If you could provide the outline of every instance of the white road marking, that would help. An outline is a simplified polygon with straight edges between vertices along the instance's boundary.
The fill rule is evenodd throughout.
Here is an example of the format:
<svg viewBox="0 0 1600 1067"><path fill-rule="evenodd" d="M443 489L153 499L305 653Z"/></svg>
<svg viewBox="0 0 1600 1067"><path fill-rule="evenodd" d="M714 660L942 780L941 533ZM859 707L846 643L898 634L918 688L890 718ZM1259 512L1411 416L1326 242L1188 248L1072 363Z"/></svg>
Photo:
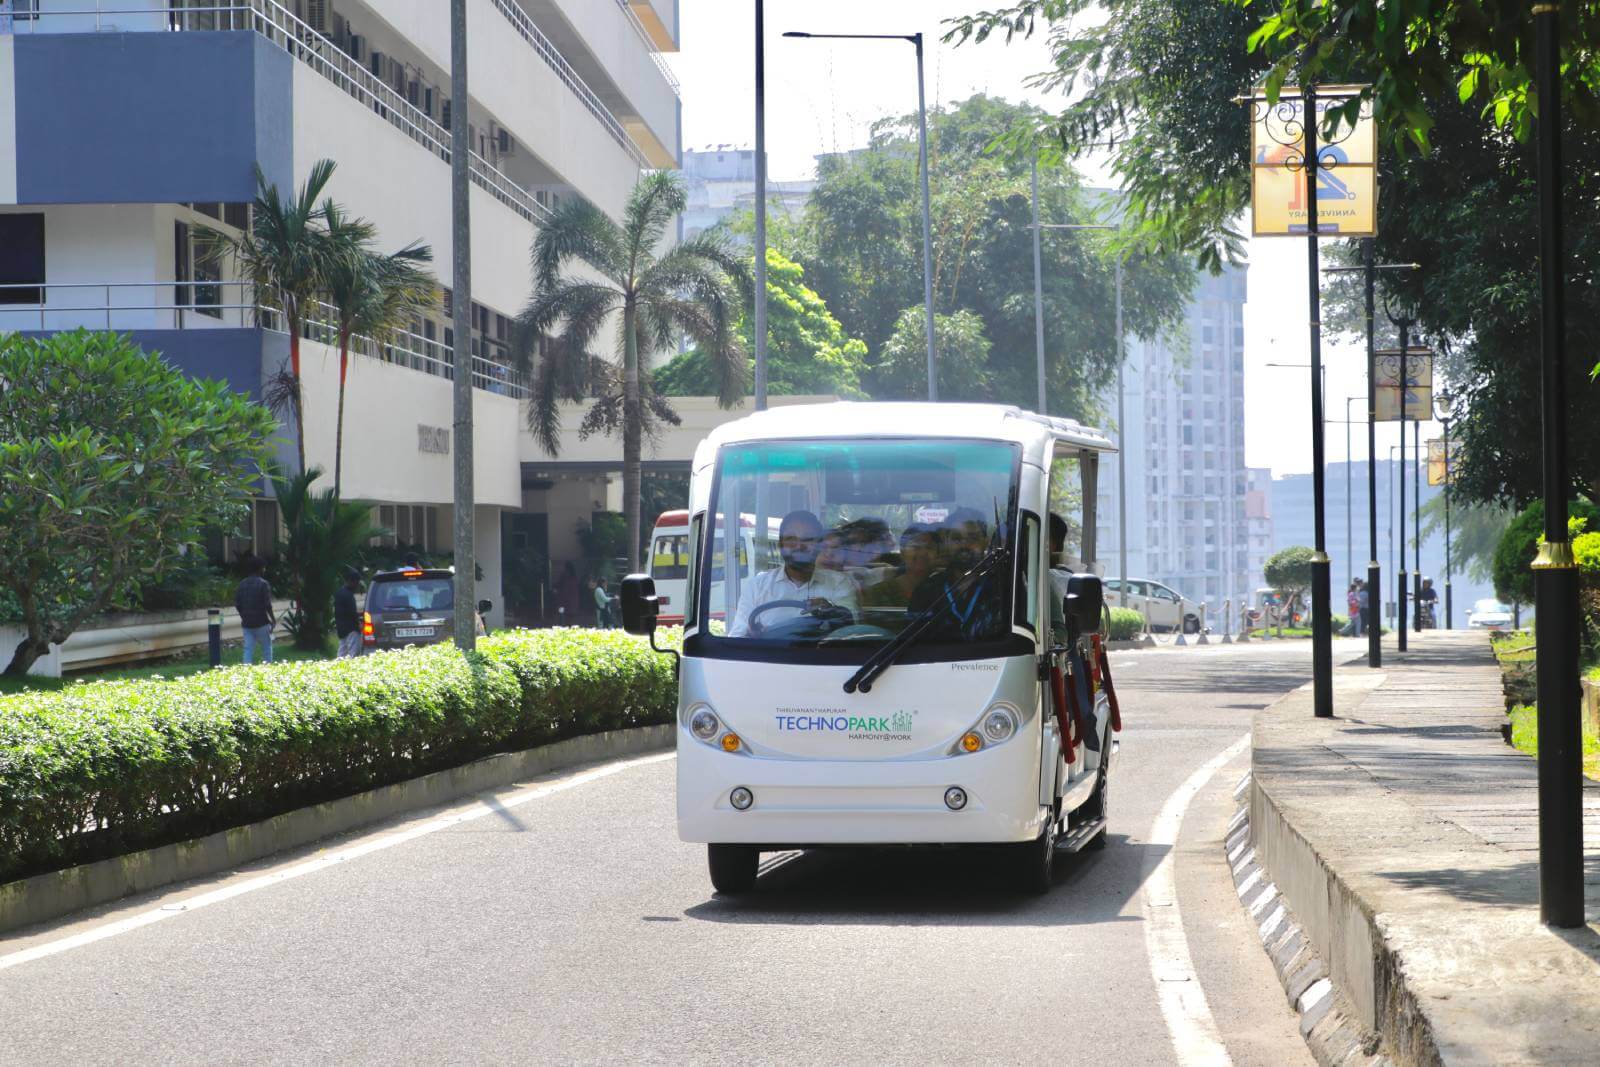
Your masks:
<svg viewBox="0 0 1600 1067"><path fill-rule="evenodd" d="M1198 769L1166 800L1147 837L1150 844L1167 846L1165 853L1146 882L1142 894L1147 957L1154 978L1158 1000L1178 1062L1185 1067L1202 1064L1232 1065L1193 966L1183 928L1175 881L1175 851L1184 814L1196 794L1224 766L1248 747L1251 736L1247 733Z"/></svg>
<svg viewBox="0 0 1600 1067"><path fill-rule="evenodd" d="M496 796L491 803L479 801L445 815L392 833L382 835L329 854L212 891L170 903L72 935L0 956L0 971L126 933L189 912L399 845L435 832L499 813L638 766L673 759L676 753L668 752L606 764L556 781L530 787L506 796Z"/></svg>

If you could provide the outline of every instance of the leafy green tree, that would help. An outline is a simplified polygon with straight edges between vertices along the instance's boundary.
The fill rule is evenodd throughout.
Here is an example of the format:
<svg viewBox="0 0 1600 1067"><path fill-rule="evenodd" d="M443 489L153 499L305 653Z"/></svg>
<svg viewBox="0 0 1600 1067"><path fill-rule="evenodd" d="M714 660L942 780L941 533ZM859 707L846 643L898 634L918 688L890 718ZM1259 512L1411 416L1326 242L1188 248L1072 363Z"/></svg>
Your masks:
<svg viewBox="0 0 1600 1067"><path fill-rule="evenodd" d="M217 381L189 379L157 355L144 353L125 336L79 330L36 339L13 333L0 337L0 566L0 583L15 599L26 633L3 673L18 676L91 617L174 571L208 528L234 528L246 512L275 422L269 412Z"/></svg>
<svg viewBox="0 0 1600 1067"><path fill-rule="evenodd" d="M306 181L292 198L286 199L257 166L255 172L257 187L249 229L237 237L214 231L203 231L207 241L231 254L242 277L254 284L256 301L281 313L290 351L287 370L280 370L277 386L294 418L298 464L302 471L306 467L301 366L301 343L303 326L325 288L326 273L334 250L328 237L324 207L317 204L337 166L331 159L314 162Z"/></svg>
<svg viewBox="0 0 1600 1067"><path fill-rule="evenodd" d="M1452 563L1457 574L1464 572L1476 581L1492 581L1493 561L1498 544L1516 513L1501 506L1466 503L1452 498L1450 510L1452 541ZM1445 496L1441 493L1423 505L1420 512L1423 520L1422 537L1424 541L1443 537Z"/></svg>
<svg viewBox="0 0 1600 1067"><path fill-rule="evenodd" d="M862 396L861 377L865 370L866 345L858 339L848 338L819 295L805 284L803 267L770 245L767 254L768 332L768 390L773 395L804 395L831 394L850 398ZM720 391L712 363L698 347L677 356L653 373L655 387L663 396L713 395ZM754 351L753 315L747 310L739 320L738 333L747 351ZM748 392L753 374L753 364L748 358L742 391Z"/></svg>
<svg viewBox="0 0 1600 1067"><path fill-rule="evenodd" d="M1303 546L1293 546L1281 550L1267 559L1264 565L1264 577L1268 585L1278 592L1288 613L1292 615L1295 605L1305 601L1313 581L1313 549Z"/></svg>
<svg viewBox="0 0 1600 1067"><path fill-rule="evenodd" d="M332 602L344 569L355 561L369 541L388 532L372 524L370 507L341 501L335 489L315 492L312 485L322 476L321 468L314 467L287 477L276 473L273 478L274 492L287 536L279 550L292 575L291 595L296 606L292 627L297 648L317 650L327 646L332 620Z"/></svg>
<svg viewBox="0 0 1600 1067"><path fill-rule="evenodd" d="M935 332L939 394L941 398L979 401L991 399L993 385L989 370L991 343L984 334L984 321L973 311L961 310L951 315L935 315ZM876 370L879 399L925 399L927 395L927 352L925 314L919 305L904 310L897 318L894 332L884 346L882 359Z"/></svg>
<svg viewBox="0 0 1600 1067"><path fill-rule="evenodd" d="M1504 601L1531 604L1535 602L1535 583L1531 567L1543 535L1544 512L1543 501L1536 501L1518 513L1506 528L1494 552L1492 568L1492 577L1496 596ZM1568 502L1570 519L1584 521L1589 529L1600 529L1600 508L1584 500L1573 500Z"/></svg>
<svg viewBox="0 0 1600 1067"><path fill-rule="evenodd" d="M623 489L630 570L639 565L642 441L661 421L678 422L670 404L656 392L642 360L652 352L666 349L685 334L703 350L714 372L719 400L729 407L742 396L746 357L735 328L749 286L742 263L716 229L659 252L671 223L687 207L683 184L674 174L659 171L641 178L628 199L620 224L584 199L567 200L540 230L533 247L535 292L518 319L513 353L521 368L534 373L527 425L548 453L560 454L559 400L594 398L579 434L620 433L623 443ZM614 321L618 330L610 358L593 351L602 330Z"/></svg>
<svg viewBox="0 0 1600 1067"><path fill-rule="evenodd" d="M357 334L382 344L438 303L438 288L433 278L418 265L433 261L431 247L416 241L391 254L376 253L370 246L376 231L368 221L350 217L340 205L329 199L322 208L329 244L329 257L323 274L327 298L334 310L339 360L333 490L336 497L342 495L342 455L343 421L351 340Z"/></svg>
<svg viewBox="0 0 1600 1067"><path fill-rule="evenodd" d="M1037 405L1029 154L990 152L996 132L1040 120L1038 110L979 95L930 115L935 311L941 315L966 310L978 316L994 353L983 396L1029 407ZM869 152L825 158L803 221L804 237L792 251L847 333L867 341L870 367L878 368L904 308L923 304L915 118L908 116L878 122ZM1151 338L1177 323L1193 283L1193 273L1176 257L1152 256L1093 231L1047 231L1042 242L1047 379L1052 412L1092 417L1095 397L1114 374L1117 349L1114 319L1116 261L1126 256L1125 321L1129 334ZM1107 195L1084 189L1076 174L1047 160L1041 170L1040 215L1045 222L1105 222L1114 204ZM876 396L886 385L870 372L864 380L868 391ZM957 391L948 399L979 399Z"/></svg>

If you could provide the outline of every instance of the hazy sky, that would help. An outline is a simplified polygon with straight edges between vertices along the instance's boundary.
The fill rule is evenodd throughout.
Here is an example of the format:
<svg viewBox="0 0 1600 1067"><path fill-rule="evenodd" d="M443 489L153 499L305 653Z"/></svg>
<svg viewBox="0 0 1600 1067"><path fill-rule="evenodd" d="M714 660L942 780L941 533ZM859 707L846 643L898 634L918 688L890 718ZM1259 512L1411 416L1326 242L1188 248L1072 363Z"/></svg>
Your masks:
<svg viewBox="0 0 1600 1067"><path fill-rule="evenodd" d="M927 43L927 90L930 107L981 92L1055 108L1062 102L1023 85L1028 76L1049 66L1045 35L1004 45L1000 39L956 48L939 43L942 19L980 9L1000 7L1004 0L767 0L767 131L770 172L773 179L810 177L815 154L864 145L872 120L916 109L915 55L910 43L782 39L784 31L923 34ZM1303 238L1252 241L1249 302L1246 307L1246 462L1281 474L1311 470L1309 368L1274 368L1268 363L1308 363L1306 249ZM750 0L680 0L683 49L669 59L682 84L684 146L690 150L721 144L750 147L754 141L753 70L754 3ZM1366 394L1363 348L1323 344L1328 371L1327 418L1344 420L1347 396ZM1331 463L1345 459L1345 425L1328 425L1327 456ZM1096 184L1111 184L1101 165L1093 160L1080 167ZM1379 425L1380 458L1397 436L1394 425ZM1355 459L1365 460L1365 426L1353 426ZM1364 405L1358 401L1349 408L1359 420Z"/></svg>

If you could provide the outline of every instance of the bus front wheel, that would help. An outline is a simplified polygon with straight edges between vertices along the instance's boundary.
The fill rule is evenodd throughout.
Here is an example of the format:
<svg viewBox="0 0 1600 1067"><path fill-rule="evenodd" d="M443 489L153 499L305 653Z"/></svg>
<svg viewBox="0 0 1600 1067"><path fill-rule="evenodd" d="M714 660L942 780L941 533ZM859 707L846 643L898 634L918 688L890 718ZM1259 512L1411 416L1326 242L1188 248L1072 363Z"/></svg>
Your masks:
<svg viewBox="0 0 1600 1067"><path fill-rule="evenodd" d="M1017 883L1022 892L1031 895L1042 895L1049 892L1053 884L1053 866L1055 850L1055 829L1052 821L1034 841L1020 843L1010 846L1014 850Z"/></svg>
<svg viewBox="0 0 1600 1067"><path fill-rule="evenodd" d="M726 844L708 844L708 863L711 882L718 893L725 895L737 895L751 892L755 887L759 858L758 850L750 846Z"/></svg>

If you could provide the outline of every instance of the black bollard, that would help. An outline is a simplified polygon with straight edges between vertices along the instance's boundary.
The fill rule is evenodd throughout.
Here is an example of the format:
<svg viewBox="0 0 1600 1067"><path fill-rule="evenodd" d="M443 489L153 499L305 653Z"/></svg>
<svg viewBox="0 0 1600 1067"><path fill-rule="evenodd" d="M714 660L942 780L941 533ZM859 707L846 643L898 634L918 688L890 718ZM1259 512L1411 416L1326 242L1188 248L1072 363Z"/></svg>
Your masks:
<svg viewBox="0 0 1600 1067"><path fill-rule="evenodd" d="M221 665L222 647L222 610L217 608L208 609L208 635L209 665L214 668Z"/></svg>

